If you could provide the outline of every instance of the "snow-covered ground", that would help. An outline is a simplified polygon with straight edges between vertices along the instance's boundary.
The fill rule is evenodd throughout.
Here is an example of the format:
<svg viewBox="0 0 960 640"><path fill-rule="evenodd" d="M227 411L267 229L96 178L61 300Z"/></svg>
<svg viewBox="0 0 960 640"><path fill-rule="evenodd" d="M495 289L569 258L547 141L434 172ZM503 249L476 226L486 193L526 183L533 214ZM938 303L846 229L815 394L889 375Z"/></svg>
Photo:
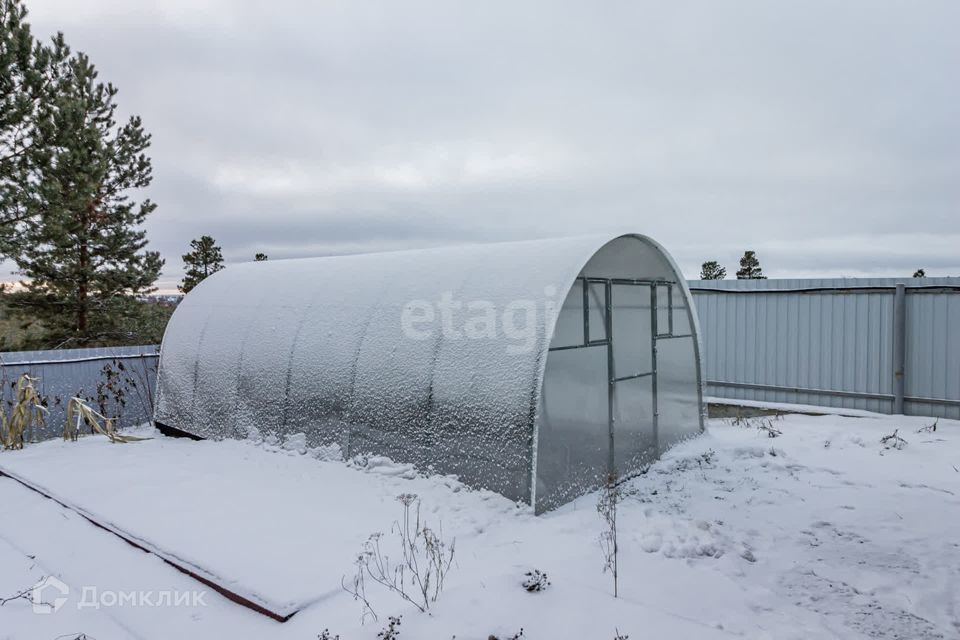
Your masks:
<svg viewBox="0 0 960 640"><path fill-rule="evenodd" d="M628 482L619 514L620 597L615 600L597 540L602 527L595 493L540 518L493 493L469 490L451 478L418 476L411 468L377 458L349 465L332 459L331 453L242 442L196 442L163 438L120 446L90 436L77 443L50 442L0 454L0 465L148 547L271 607L301 610L282 624L237 605L190 577L10 479L0 477L0 599L13 595L51 575L70 587L64 604L54 613L35 613L29 600L15 599L0 606L0 638L176 638L315 638L326 629L343 640L375 640L390 616L402 615L400 640L509 639L523 627L523 640L613 640L616 630L632 638L960 638L960 423L940 420L936 432L917 432L932 419L868 415L864 417L790 415L771 424L783 434L772 439L752 424L712 420L707 434L670 451L644 475ZM426 519L456 543L456 558L444 591L427 615L382 588L368 587L368 596L380 619L373 621L340 585L353 574L353 560L370 533L386 531L401 514L398 494L417 493ZM551 584L545 591L530 594L520 586L526 572L535 568L547 573ZM897 429L908 443L903 449L885 449L879 440ZM80 607L86 590L87 603L95 588L100 607ZM185 601L191 592L204 592L199 601ZM44 600L60 595L48 588Z"/></svg>

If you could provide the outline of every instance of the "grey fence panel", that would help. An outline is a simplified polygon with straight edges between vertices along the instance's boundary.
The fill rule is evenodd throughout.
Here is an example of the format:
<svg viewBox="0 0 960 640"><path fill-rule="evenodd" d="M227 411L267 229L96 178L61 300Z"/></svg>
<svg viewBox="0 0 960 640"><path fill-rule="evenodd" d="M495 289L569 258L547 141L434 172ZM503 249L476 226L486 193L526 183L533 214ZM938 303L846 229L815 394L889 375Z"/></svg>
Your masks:
<svg viewBox="0 0 960 640"><path fill-rule="evenodd" d="M88 399L99 411L98 385L108 381L103 367L108 366L118 373L113 386L124 400L117 403L117 393L103 388L103 404L108 416L117 418L117 425L121 427L144 423L152 419L152 404L155 391L157 363L159 349L157 345L16 352L0 352L0 381L3 385L0 395L4 408L8 412L15 393L14 386L18 378L25 373L37 379L36 385L40 394L46 399L49 412L45 427L27 436L36 441L60 436L63 430L67 403L71 397L77 395Z"/></svg>
<svg viewBox="0 0 960 640"><path fill-rule="evenodd" d="M888 279L849 279L690 281L700 322L708 394L725 398L820 405L891 413L894 408L894 296L896 284L905 284L906 297L905 350L905 413L960 418L960 278Z"/></svg>
<svg viewBox="0 0 960 640"><path fill-rule="evenodd" d="M960 418L960 334L960 295L945 295L932 292L912 293L908 290L906 298L906 334L905 409L907 413ZM952 405L911 400L918 397L953 401Z"/></svg>

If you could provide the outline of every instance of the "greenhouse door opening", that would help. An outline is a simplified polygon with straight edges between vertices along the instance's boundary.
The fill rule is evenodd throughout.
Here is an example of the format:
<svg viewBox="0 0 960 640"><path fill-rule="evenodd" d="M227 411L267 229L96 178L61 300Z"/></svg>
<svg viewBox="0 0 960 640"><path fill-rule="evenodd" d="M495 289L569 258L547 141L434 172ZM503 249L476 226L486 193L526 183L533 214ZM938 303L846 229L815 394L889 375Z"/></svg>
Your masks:
<svg viewBox="0 0 960 640"><path fill-rule="evenodd" d="M542 429L565 433L558 441L569 442L564 468L548 469L541 466L536 499L541 508L566 500L568 496L561 478L578 477L593 484L608 478L623 478L640 471L672 443L660 441L661 357L663 341L695 340L688 322L680 321L687 316L682 294L672 280L592 277L580 275L561 309L557 333L550 347L544 389ZM570 401L593 404L591 415L605 415L606 425L563 424L578 419L578 411L570 412ZM574 361L557 360L567 353L574 357L576 352L592 352ZM607 406L597 411L595 406L601 397ZM603 432L583 433L585 425ZM675 355L667 349L668 369ZM583 379L586 371L595 379ZM673 393L668 382L666 393Z"/></svg>

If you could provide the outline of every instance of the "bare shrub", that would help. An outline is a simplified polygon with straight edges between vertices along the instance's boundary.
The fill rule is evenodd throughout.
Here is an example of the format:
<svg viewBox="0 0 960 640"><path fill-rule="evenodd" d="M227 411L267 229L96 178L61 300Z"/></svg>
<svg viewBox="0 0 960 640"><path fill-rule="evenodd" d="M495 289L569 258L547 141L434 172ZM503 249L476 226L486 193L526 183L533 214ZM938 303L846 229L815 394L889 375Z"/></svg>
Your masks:
<svg viewBox="0 0 960 640"><path fill-rule="evenodd" d="M54 611L54 604L44 601L36 601L33 599L33 595L36 585L23 589L7 597L0 597L0 608L9 602L20 600L23 600L35 606L45 606ZM37 584L39 584L45 580L47 576L45 576L39 580Z"/></svg>
<svg viewBox="0 0 960 640"><path fill-rule="evenodd" d="M9 602L21 600L31 601L32 592L34 587L30 587L7 597L0 597L0 608Z"/></svg>
<svg viewBox="0 0 960 640"><path fill-rule="evenodd" d="M937 431L938 421L938 417L932 424L924 426L917 430L917 433L933 433Z"/></svg>
<svg viewBox="0 0 960 640"><path fill-rule="evenodd" d="M883 446L884 450L891 450L889 449L901 450L907 446L907 441L898 434L899 429L895 429L893 433L882 438L881 438L880 442Z"/></svg>
<svg viewBox="0 0 960 640"><path fill-rule="evenodd" d="M123 362L115 359L112 363L105 364L101 370L101 379L96 382L96 401L99 413L105 416L109 416L112 421L121 421L126 404L126 388L121 377L124 367Z"/></svg>
<svg viewBox="0 0 960 640"><path fill-rule="evenodd" d="M346 576L342 577L341 584L342 588L353 596L354 600L362 603L362 612L361 621L365 622L368 615L377 621L378 616L367 596L366 591L366 582L365 577L368 572L367 568L370 562L369 557L372 553L370 549L370 539L365 543L364 548L357 556L354 561L356 569L350 585L346 585Z"/></svg>
<svg viewBox="0 0 960 640"><path fill-rule="evenodd" d="M377 638L381 640L396 640L400 634L399 628L401 624L401 620L402 616L391 616L388 620L388 626L380 632L378 633Z"/></svg>
<svg viewBox="0 0 960 640"><path fill-rule="evenodd" d="M520 640L525 637L523 627L518 632L508 637L505 637L501 640ZM488 636L488 640L500 640L502 639L498 636L492 634Z"/></svg>
<svg viewBox="0 0 960 640"><path fill-rule="evenodd" d="M704 477L706 478L705 469L711 469L715 467L716 454L713 449L709 449L709 450L697 456L695 459L698 465L699 470L704 473Z"/></svg>
<svg viewBox="0 0 960 640"><path fill-rule="evenodd" d="M765 433L770 438L774 438L782 435L782 431L774 426L773 421L767 418L768 419L760 419L757 426L758 431Z"/></svg>
<svg viewBox="0 0 960 640"><path fill-rule="evenodd" d="M775 426L773 422L780 422L783 418L783 414L778 411L770 417L756 416L752 417L746 416L739 412L735 417L730 420L730 424L734 426L740 426L746 428L754 428L772 438L782 435L782 430Z"/></svg>
<svg viewBox="0 0 960 640"><path fill-rule="evenodd" d="M415 494L401 494L397 499L403 506L403 521L394 521L389 538L380 533L371 534L355 561L356 573L350 585L345 584L346 576L342 581L342 587L356 599L363 602L365 614L376 615L366 595L366 582L367 578L395 593L422 612L427 612L443 590L445 579L452 566L455 554L455 539L448 544L443 537L442 524L435 530L431 528L421 519L420 502ZM400 550L400 561L392 562L382 545L382 541L394 539Z"/></svg>
<svg viewBox="0 0 960 640"><path fill-rule="evenodd" d="M537 569L533 569L535 570L526 572L524 581L522 583L523 588L529 592L540 592L546 590L551 584L546 574Z"/></svg>
<svg viewBox="0 0 960 640"><path fill-rule="evenodd" d="M329 630L330 629L323 629L325 630L318 635L318 640L340 640L340 635L331 636Z"/></svg>
<svg viewBox="0 0 960 640"><path fill-rule="evenodd" d="M123 360L116 358L101 369L101 378L96 385L96 403L100 413L111 418L116 422L120 422L128 402L128 398L138 403L144 413L152 416L154 411L154 391L150 379L151 373L156 375L157 363L145 361L139 366L127 366Z"/></svg>

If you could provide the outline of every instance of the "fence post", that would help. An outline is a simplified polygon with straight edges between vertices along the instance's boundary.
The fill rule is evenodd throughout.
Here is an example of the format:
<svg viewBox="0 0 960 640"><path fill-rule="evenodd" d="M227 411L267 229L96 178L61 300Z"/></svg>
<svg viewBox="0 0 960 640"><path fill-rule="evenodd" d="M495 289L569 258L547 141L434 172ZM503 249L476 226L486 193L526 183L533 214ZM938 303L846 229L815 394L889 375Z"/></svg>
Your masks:
<svg viewBox="0 0 960 640"><path fill-rule="evenodd" d="M901 283L896 285L894 300L893 319L893 384L894 400L893 413L902 415L904 410L905 370L906 324L905 285Z"/></svg>

